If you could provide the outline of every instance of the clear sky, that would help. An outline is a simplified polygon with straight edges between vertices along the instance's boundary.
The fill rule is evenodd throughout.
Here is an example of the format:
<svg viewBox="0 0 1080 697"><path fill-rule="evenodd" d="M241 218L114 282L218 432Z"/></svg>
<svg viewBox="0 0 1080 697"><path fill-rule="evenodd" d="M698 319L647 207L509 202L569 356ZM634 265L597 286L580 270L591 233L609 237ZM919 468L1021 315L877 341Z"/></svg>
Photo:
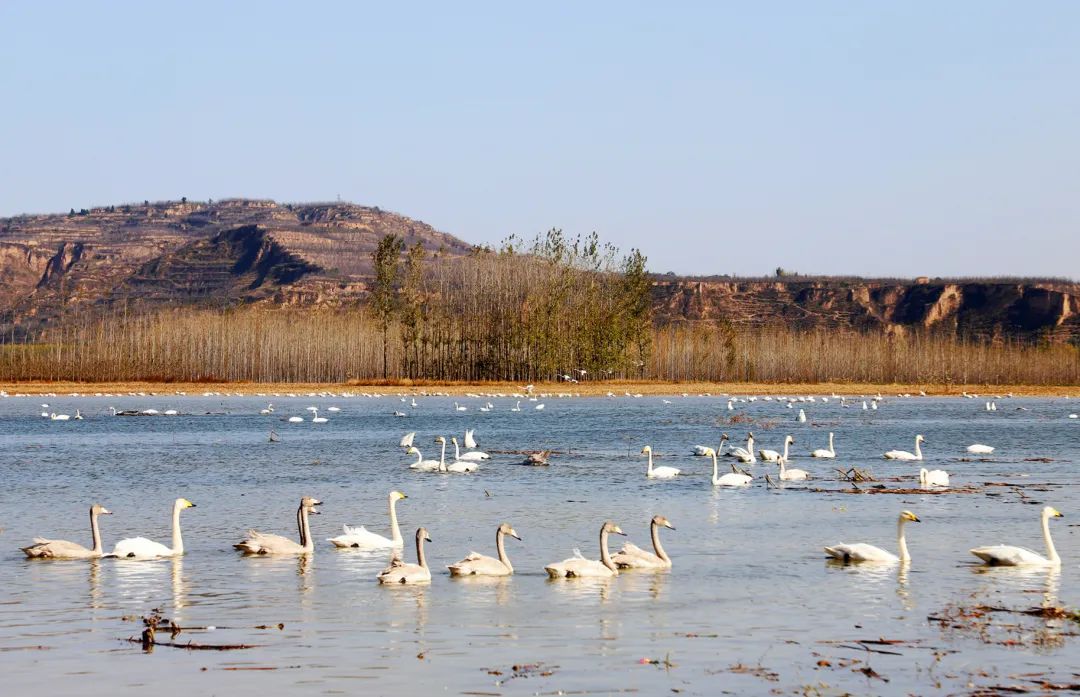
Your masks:
<svg viewBox="0 0 1080 697"><path fill-rule="evenodd" d="M586 3L19 2L0 0L0 215L55 211L147 199L266 197L282 201L345 200L392 209L479 244L556 227L645 251L655 272L762 274L779 266L807 273L875 275L1080 275L1080 1L1049 1Z"/></svg>

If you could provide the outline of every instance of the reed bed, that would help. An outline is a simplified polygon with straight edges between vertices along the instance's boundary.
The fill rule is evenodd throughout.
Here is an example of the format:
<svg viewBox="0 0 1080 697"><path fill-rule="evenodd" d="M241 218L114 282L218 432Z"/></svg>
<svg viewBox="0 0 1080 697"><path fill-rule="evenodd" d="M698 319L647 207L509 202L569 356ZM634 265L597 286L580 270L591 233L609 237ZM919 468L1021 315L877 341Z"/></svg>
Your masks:
<svg viewBox="0 0 1080 697"><path fill-rule="evenodd" d="M1041 385L1080 385L1080 350L1069 344L1034 345L1017 340L983 342L936 335L867 333L773 328L735 330L721 323L694 323L651 328L649 340L651 349L642 367L636 363L637 348L626 347L630 360L617 361L609 371L579 373L572 362L547 374L522 375L518 370L531 359L530 346L501 342L491 347L485 340L449 326L443 341L408 342L402 325L391 323L386 343L390 380L475 381L537 379L558 380L564 373L580 380L615 379L702 382ZM340 383L383 379L383 337L380 321L370 311L265 309L250 308L229 311L173 310L135 317L107 318L61 328L43 342L0 345L0 381L175 382ZM502 363L508 373L493 368L489 357L503 349L511 353ZM418 362L416 349L425 355Z"/></svg>

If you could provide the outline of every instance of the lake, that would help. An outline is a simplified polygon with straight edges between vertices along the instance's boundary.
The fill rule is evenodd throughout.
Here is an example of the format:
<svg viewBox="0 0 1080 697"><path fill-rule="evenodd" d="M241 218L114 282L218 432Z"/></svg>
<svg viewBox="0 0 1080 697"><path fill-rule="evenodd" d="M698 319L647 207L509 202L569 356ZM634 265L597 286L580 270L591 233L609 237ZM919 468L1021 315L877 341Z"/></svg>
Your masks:
<svg viewBox="0 0 1080 697"><path fill-rule="evenodd" d="M543 398L537 403L506 397L417 397L416 408L394 396L162 396L36 396L0 398L0 665L7 694L262 694L555 694L884 694L966 693L999 685L1035 686L1038 679L1072 682L1080 625L1066 618L971 610L979 605L1016 609L1080 605L1077 581L1080 435L1077 400L1000 398L989 412L983 399L886 397L874 411L857 399L806 402L738 401L729 411L725 397ZM89 544L87 510L96 501L114 512L100 521L106 548L135 534L168 543L171 502L182 495L198 505L182 514L186 555L171 560L30 561L18 550L38 535ZM665 514L677 529L661 535L675 565L669 573L625 572L612 580L549 580L542 568L579 550L595 560L602 521L614 520L636 544L649 548L648 520ZM375 580L389 554L337 549L325 542L347 523L389 534L386 495L395 488L409 496L398 504L407 561L414 561L413 532L421 525L429 529L430 586L381 587ZM749 489L718 489L710 484L711 460L691 455L694 444L716 445L723 431L739 446L752 429L759 447L778 449L789 432L796 439L790 465L811 471L812 481L766 488L763 473L776 480L776 465L745 466L757 478ZM948 469L957 493L848 494L835 469L866 468L886 487L917 488L918 463L883 461L886 449L912 450L916 433L926 435L924 467ZM296 538L295 507L305 494L323 500L322 514L310 520L317 550L307 558L245 558L232 548L251 527ZM416 473L397 442L410 430L425 458L438 457L435 435L462 437L467 427L493 456L473 475ZM1038 515L1045 504L1065 513L1050 524L1063 563L1059 571L980 567L968 548L1005 542L1043 551ZM906 508L923 521L907 525L911 565L876 567L828 563L821 548L828 543L865 541L896 551L896 518ZM504 520L523 538L506 542L517 573L502 579L451 579L444 568L473 550L494 556L494 530ZM251 647L214 652L129 643L153 609L187 629L174 641ZM650 444L658 464L682 468L676 480L647 480L640 449ZM550 467L521 467L521 455L497 452L554 449ZM827 446L829 431L836 433L836 461L810 459L809 451ZM112 416L109 410L177 409L177 416ZM967 455L972 442L996 446L991 456ZM76 413L84 420L52 421L39 412ZM310 424L308 406L317 406L328 423Z"/></svg>

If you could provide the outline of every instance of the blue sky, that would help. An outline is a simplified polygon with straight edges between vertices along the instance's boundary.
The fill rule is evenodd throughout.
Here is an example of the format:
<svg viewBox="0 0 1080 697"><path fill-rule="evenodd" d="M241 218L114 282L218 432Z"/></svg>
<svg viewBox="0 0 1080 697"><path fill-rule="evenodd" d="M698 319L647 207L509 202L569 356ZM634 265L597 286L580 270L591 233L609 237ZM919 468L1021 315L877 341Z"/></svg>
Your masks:
<svg viewBox="0 0 1080 697"><path fill-rule="evenodd" d="M150 199L249 196L294 201L345 199L401 212L478 244L557 227L645 251L655 272L762 274L779 266L804 272L870 275L1080 275L1080 2L908 2L602 3L292 3L0 2L0 216Z"/></svg>

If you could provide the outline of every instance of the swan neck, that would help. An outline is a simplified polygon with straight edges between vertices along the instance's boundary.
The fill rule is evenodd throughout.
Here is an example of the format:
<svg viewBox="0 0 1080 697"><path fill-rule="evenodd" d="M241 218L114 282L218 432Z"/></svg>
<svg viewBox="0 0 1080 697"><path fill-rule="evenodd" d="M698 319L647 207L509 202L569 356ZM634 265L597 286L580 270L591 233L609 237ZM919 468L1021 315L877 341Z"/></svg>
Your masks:
<svg viewBox="0 0 1080 697"><path fill-rule="evenodd" d="M789 439L785 437L784 448L783 457L785 461L788 458L789 454Z"/></svg>
<svg viewBox="0 0 1080 697"><path fill-rule="evenodd" d="M602 529L600 535L600 543L601 563L615 574L618 573L617 567L612 561L609 554L608 545L608 533L606 529Z"/></svg>
<svg viewBox="0 0 1080 697"><path fill-rule="evenodd" d="M648 474L652 476L653 470L653 457L651 449L647 452L648 456Z"/></svg>
<svg viewBox="0 0 1080 697"><path fill-rule="evenodd" d="M93 546L92 551L98 555L102 554L102 543L99 528L98 517L91 508L90 517Z"/></svg>
<svg viewBox="0 0 1080 697"><path fill-rule="evenodd" d="M179 555L184 553L184 549L180 525L180 520L181 506L175 503L172 516L172 547L174 555Z"/></svg>
<svg viewBox="0 0 1080 697"><path fill-rule="evenodd" d="M1060 564L1060 558L1057 552L1051 537L1049 525L1050 516L1044 514L1042 517L1042 529L1047 555L1049 561L1055 564Z"/></svg>
<svg viewBox="0 0 1080 697"><path fill-rule="evenodd" d="M834 434L830 431L829 438L829 449L831 453L835 455L834 442Z"/></svg>
<svg viewBox="0 0 1080 697"><path fill-rule="evenodd" d="M899 559L904 562L910 561L910 556L906 542L905 529L906 520L902 518L897 522L897 532L899 552Z"/></svg>
<svg viewBox="0 0 1080 697"><path fill-rule="evenodd" d="M417 448L417 465L420 465L422 462L422 454Z"/></svg>
<svg viewBox="0 0 1080 697"><path fill-rule="evenodd" d="M446 452L446 444L445 439L442 444L441 451L439 469L440 472L446 472L445 456Z"/></svg>
<svg viewBox="0 0 1080 697"><path fill-rule="evenodd" d="M718 459L716 454L714 450L712 457L713 464L712 475L712 481L713 485L717 485L719 481L718 468Z"/></svg>
<svg viewBox="0 0 1080 697"><path fill-rule="evenodd" d="M916 438L915 445L915 455L918 460L922 460L921 445L920 441Z"/></svg>
<svg viewBox="0 0 1080 697"><path fill-rule="evenodd" d="M502 564L506 566L508 570L512 572L513 568L505 550L505 536L501 528L497 530L496 537L496 543L498 559Z"/></svg>
<svg viewBox="0 0 1080 697"><path fill-rule="evenodd" d="M392 541L396 547L396 545L401 545L403 541L399 527L399 525L396 513L396 499L392 497L389 500L389 512L392 536Z"/></svg>
<svg viewBox="0 0 1080 697"><path fill-rule="evenodd" d="M427 565L424 550L424 538L418 535L416 541L417 557L419 566L426 569Z"/></svg>
<svg viewBox="0 0 1080 697"><path fill-rule="evenodd" d="M302 505L297 513L300 518L301 528L301 543L304 549L309 552L314 550L314 545L310 535L309 511Z"/></svg>
<svg viewBox="0 0 1080 697"><path fill-rule="evenodd" d="M653 521L651 524L651 534L652 542L656 556L665 562L671 562L661 544L659 532L659 525Z"/></svg>

